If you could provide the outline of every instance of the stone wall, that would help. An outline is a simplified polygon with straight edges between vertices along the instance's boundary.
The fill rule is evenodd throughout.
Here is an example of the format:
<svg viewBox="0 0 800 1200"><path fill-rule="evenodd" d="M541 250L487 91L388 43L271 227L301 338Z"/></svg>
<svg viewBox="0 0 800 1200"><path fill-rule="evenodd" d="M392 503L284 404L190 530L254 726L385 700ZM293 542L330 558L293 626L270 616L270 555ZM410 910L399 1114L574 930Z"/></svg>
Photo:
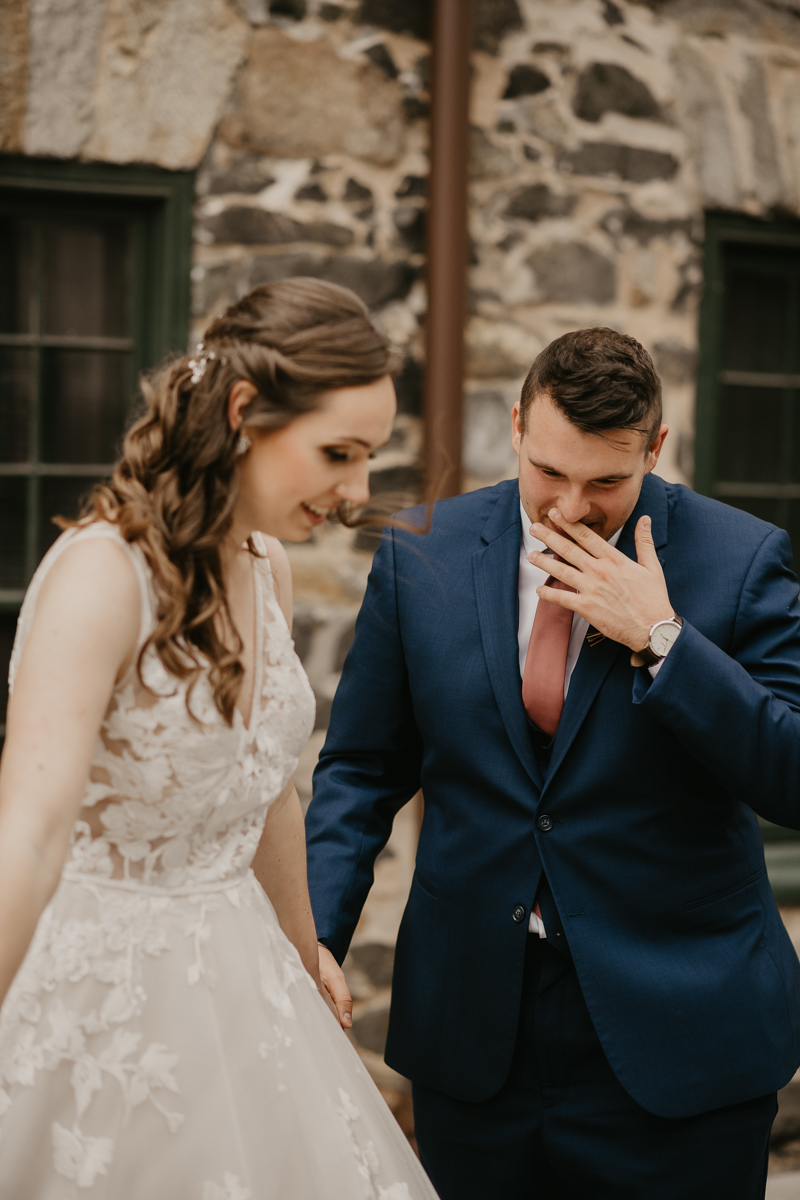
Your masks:
<svg viewBox="0 0 800 1200"><path fill-rule="evenodd" d="M665 477L691 483L694 398L704 210L723 209L758 215L800 213L800 0L476 0L471 123L469 318L464 455L468 488L516 473L509 440L510 411L530 361L550 339L569 329L603 323L635 335L651 349L664 381L666 417L672 428L661 463ZM412 496L418 488L425 308L424 263L430 57L430 3L419 0L0 0L0 149L8 152L198 170L193 329L198 337L210 318L257 283L299 274L335 280L356 290L404 354L395 436L374 463L374 491ZM310 544L289 548L295 577L297 642L319 701L318 727L297 778L305 799L369 568L375 537L331 525L318 530ZM376 895L353 944L352 977L366 1019L361 1036L368 1053L380 1051L393 938L413 860L414 820L408 813L378 868Z"/></svg>

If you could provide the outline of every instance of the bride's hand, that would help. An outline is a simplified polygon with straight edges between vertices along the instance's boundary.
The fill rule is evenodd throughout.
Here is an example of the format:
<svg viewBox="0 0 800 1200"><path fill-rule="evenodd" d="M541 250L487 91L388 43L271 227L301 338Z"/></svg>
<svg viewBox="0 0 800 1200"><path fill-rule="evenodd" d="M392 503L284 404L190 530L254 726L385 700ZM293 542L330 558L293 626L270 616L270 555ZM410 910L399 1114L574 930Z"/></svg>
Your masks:
<svg viewBox="0 0 800 1200"><path fill-rule="evenodd" d="M352 999L343 973L338 963L328 948L320 944L318 948L319 952L319 972L322 985L321 993L344 1029L350 1029L352 1025Z"/></svg>

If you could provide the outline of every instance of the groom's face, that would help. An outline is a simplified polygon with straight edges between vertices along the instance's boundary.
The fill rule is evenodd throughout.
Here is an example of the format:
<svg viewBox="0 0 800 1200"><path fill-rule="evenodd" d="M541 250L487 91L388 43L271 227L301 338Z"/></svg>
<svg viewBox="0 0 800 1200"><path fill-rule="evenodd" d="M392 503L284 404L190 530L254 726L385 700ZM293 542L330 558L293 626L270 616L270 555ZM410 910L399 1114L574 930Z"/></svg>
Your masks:
<svg viewBox="0 0 800 1200"><path fill-rule="evenodd" d="M655 468L668 429L663 424L652 446L648 447L646 434L630 429L604 431L601 435L580 431L546 395L535 398L529 407L524 431L518 403L514 408L512 441L519 458L519 479L522 504L529 518L554 528L548 515L551 508L558 508L568 522L582 522L607 541L624 524L636 505L645 475Z"/></svg>

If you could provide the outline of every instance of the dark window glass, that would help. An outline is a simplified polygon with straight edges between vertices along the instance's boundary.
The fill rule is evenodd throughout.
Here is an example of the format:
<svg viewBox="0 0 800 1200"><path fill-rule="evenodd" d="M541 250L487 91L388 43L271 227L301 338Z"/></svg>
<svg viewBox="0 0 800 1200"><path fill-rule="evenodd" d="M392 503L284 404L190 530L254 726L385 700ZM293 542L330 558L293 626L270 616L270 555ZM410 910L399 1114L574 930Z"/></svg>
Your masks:
<svg viewBox="0 0 800 1200"><path fill-rule="evenodd" d="M0 752L2 748L8 698L8 673L12 647L16 630L17 612L6 612L0 611Z"/></svg>
<svg viewBox="0 0 800 1200"><path fill-rule="evenodd" d="M30 431L35 380L35 351L9 347L0 347L0 462L15 463L28 461L30 456Z"/></svg>
<svg viewBox="0 0 800 1200"><path fill-rule="evenodd" d="M40 458L45 463L110 463L116 458L127 414L131 389L131 356L127 353L57 349L43 349L41 355Z"/></svg>
<svg viewBox="0 0 800 1200"><path fill-rule="evenodd" d="M721 390L719 418L717 478L728 481L770 482L775 480L776 469L781 457L783 396L780 390L751 387L724 386Z"/></svg>
<svg viewBox="0 0 800 1200"><path fill-rule="evenodd" d="M785 274L739 266L733 262L728 269L725 291L724 329L722 367L728 369L768 372L782 372L788 369L787 361L788 339L787 308L789 300L789 280Z"/></svg>
<svg viewBox="0 0 800 1200"><path fill-rule="evenodd" d="M45 335L123 337L130 333L130 263L131 225L114 222L103 224L49 222L43 226L42 240L42 330Z"/></svg>
<svg viewBox="0 0 800 1200"><path fill-rule="evenodd" d="M85 502L97 481L97 477L43 477L40 484L39 517L37 535L37 553L40 558L63 531L54 524L52 518L58 515L72 520L78 517Z"/></svg>
<svg viewBox="0 0 800 1200"><path fill-rule="evenodd" d="M12 589L23 587L26 582L26 563L25 559L26 537L27 498L28 480L24 476L0 476L0 590Z"/></svg>
<svg viewBox="0 0 800 1200"><path fill-rule="evenodd" d="M31 223L22 219L0 217L0 333L26 333L31 331L34 314L32 308L34 299L33 276L34 269L33 232Z"/></svg>

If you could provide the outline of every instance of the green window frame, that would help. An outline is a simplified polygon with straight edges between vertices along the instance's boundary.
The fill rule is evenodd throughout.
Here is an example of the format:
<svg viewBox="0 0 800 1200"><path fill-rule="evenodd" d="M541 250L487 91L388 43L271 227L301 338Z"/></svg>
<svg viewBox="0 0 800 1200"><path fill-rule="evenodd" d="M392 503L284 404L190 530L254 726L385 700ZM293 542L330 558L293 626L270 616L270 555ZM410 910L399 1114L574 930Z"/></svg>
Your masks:
<svg viewBox="0 0 800 1200"><path fill-rule="evenodd" d="M53 363L59 356L93 358L94 367L118 380L115 403L124 408L107 415L110 429L122 430L135 403L136 381L142 371L158 364L169 352L185 350L189 335L194 173L146 167L79 163L0 156L0 219L15 222L29 240L24 262L29 263L29 319L18 332L7 320L0 334L0 351L8 360L24 362L26 414L20 426L27 450L15 454L9 437L0 438L0 485L25 498L23 524L17 540L24 543L24 568L4 579L0 563L0 672L6 667L16 618L25 589L51 534L42 532L49 515L47 508L48 481L63 496L78 490L85 491L93 480L108 477L115 451L109 436L102 443L110 449L103 462L73 446L69 453L47 453L48 437L44 417ZM42 271L48 228L60 221L124 234L126 273L108 287L125 290L125 328L113 329L113 336L78 336L73 332L49 334L39 320ZM4 399L7 408L14 403L9 391ZM71 441L81 441L68 430Z"/></svg>
<svg viewBox="0 0 800 1200"><path fill-rule="evenodd" d="M760 219L725 213L706 214L704 261L704 291L700 314L700 361L698 373L694 486L696 491L749 511L788 530L793 542L796 571L800 565L800 221ZM800 833L761 821L769 877L774 895L781 903L800 904Z"/></svg>

